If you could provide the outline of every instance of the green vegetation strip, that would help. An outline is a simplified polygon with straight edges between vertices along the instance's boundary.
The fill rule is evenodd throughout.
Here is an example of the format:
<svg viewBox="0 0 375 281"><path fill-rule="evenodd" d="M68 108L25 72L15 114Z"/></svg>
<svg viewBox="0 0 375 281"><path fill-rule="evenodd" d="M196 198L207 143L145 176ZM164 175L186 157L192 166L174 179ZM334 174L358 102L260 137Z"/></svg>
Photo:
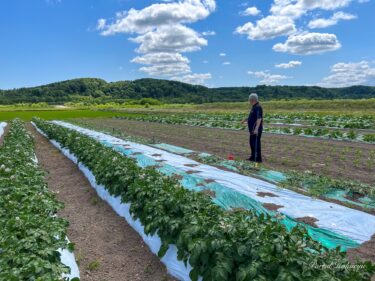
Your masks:
<svg viewBox="0 0 375 281"><path fill-rule="evenodd" d="M68 280L61 275L69 273L70 269L61 263L59 249L71 249L72 245L67 242L66 238L67 220L54 216L63 206L47 188L44 178L44 174L38 167L34 160L34 146L32 138L28 133L20 120L15 120L10 123L10 129L4 140L3 144L0 148L0 280L14 281L23 280Z"/></svg>
<svg viewBox="0 0 375 281"><path fill-rule="evenodd" d="M251 211L240 210L226 211L213 204L208 196L182 188L176 179L162 175L153 168L139 168L134 159L123 156L93 139L82 134L35 118L35 124L51 138L55 140L77 157L79 161L89 168L94 175L98 184L104 185L112 196L120 196L123 203L131 203L130 211L135 219L139 219L143 226L146 234L158 234L162 241L159 256L164 256L170 244L176 244L178 251L178 259L191 263L192 269L190 276L193 281L202 276L204 281L212 280L219 281L234 280L238 281L251 280L368 280L375 271L375 266L369 262L359 263L353 267L339 250L330 251L311 239L304 228L298 226L289 232L281 223L263 215L258 217Z"/></svg>
<svg viewBox="0 0 375 281"><path fill-rule="evenodd" d="M357 116L343 115L326 115L322 116L315 114L295 113L285 114L269 114L265 116L265 122L271 124L266 126L264 130L265 132L282 134L308 136L311 137L320 137L339 140L360 141L371 143L375 142L375 134L365 133L367 134L360 134L353 129L374 129L375 118L370 115ZM187 114L148 114L146 113L142 114L138 113L119 116L115 117L121 119L169 124L197 126L238 130L244 130L248 129L240 124L241 120L245 117L245 114L236 113L226 114L214 113L216 114L195 114L191 113ZM312 127L288 127L289 125L296 123L306 123ZM271 122L284 123L287 127L274 127ZM347 132L340 129L352 129ZM339 129L332 129L334 127Z"/></svg>

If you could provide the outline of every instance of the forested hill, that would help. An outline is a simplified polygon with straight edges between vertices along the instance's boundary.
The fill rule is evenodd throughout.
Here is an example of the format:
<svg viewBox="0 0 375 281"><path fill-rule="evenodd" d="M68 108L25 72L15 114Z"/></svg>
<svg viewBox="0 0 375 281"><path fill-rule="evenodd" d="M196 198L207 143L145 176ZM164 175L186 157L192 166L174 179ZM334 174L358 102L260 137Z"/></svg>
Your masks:
<svg viewBox="0 0 375 281"><path fill-rule="evenodd" d="M295 99L299 98L314 99L320 99L349 98L353 99L368 98L375 98L375 87L361 86L355 86L344 88L323 88L312 86L268 86L246 87L209 88L202 86L192 85L175 81L151 79L143 79L132 81L124 81L108 83L102 79L83 78L54 83L42 86L9 90L0 90L0 104L7 104L37 102L45 102L53 104L59 104L67 102L92 101L100 102L117 101L121 101L132 99L152 98L157 99L166 103L192 103L213 102L236 101L246 101L250 92L256 92L261 96L262 100L281 99Z"/></svg>

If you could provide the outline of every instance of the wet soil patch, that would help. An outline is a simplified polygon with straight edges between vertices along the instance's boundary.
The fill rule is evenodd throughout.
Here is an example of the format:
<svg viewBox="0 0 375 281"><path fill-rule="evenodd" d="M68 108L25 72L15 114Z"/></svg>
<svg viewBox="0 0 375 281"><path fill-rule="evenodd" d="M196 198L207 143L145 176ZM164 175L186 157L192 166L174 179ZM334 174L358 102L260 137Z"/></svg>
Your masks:
<svg viewBox="0 0 375 281"><path fill-rule="evenodd" d="M190 170L185 172L188 174L195 174L201 172L199 171L194 170Z"/></svg>
<svg viewBox="0 0 375 281"><path fill-rule="evenodd" d="M279 197L279 196L272 193L266 192L257 192L257 196L264 197L262 198L267 197Z"/></svg>
<svg viewBox="0 0 375 281"><path fill-rule="evenodd" d="M262 203L263 207L270 211L279 211L277 210L284 207L284 206L271 203L263 203L263 205Z"/></svg>
<svg viewBox="0 0 375 281"><path fill-rule="evenodd" d="M216 192L212 190L206 189L199 192L206 195L207 195L212 198L216 198Z"/></svg>
<svg viewBox="0 0 375 281"><path fill-rule="evenodd" d="M296 220L296 221L304 223L311 226L315 228L318 228L318 225L317 227L316 222L319 220L313 217L305 216L307 217L302 217L294 219Z"/></svg>
<svg viewBox="0 0 375 281"><path fill-rule="evenodd" d="M184 164L184 166L189 167L193 167L191 168L199 166L198 164Z"/></svg>

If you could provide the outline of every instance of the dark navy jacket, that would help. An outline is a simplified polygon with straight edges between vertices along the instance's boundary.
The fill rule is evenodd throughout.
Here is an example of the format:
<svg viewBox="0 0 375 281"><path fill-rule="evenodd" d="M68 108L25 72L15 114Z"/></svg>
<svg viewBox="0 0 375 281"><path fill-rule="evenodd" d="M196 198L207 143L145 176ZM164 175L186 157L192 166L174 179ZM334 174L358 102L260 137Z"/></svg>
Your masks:
<svg viewBox="0 0 375 281"><path fill-rule="evenodd" d="M249 114L248 121L248 126L249 132L253 132L256 126L256 122L260 117L262 120L262 121L259 127L259 132L261 133L263 129L263 110L259 102L252 106L252 108Z"/></svg>

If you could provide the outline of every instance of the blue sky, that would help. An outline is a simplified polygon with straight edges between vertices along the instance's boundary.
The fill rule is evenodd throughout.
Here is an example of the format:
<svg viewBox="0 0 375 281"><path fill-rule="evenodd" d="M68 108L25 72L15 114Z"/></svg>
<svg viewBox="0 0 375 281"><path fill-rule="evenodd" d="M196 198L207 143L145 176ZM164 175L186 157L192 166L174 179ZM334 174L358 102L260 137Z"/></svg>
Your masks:
<svg viewBox="0 0 375 281"><path fill-rule="evenodd" d="M0 89L33 86L80 77L98 77L108 81L131 80L147 77L171 79L215 87L226 86L252 86L257 84L341 86L347 86L359 84L375 85L375 5L373 0L231 0L165 0L155 1L133 0L1 0L0 5Z"/></svg>

